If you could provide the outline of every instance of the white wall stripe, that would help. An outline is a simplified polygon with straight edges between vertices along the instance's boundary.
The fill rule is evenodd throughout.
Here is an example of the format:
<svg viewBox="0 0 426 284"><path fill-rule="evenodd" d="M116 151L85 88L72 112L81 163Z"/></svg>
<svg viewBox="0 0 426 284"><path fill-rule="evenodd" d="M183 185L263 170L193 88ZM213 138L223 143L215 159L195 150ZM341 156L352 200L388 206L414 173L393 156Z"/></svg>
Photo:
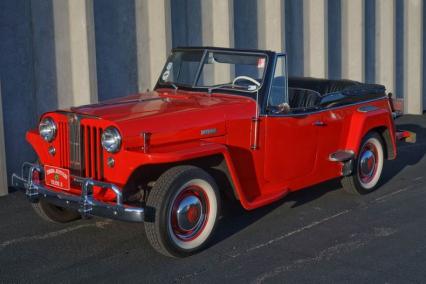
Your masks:
<svg viewBox="0 0 426 284"><path fill-rule="evenodd" d="M92 0L54 0L53 3L55 44L58 96L58 105L60 108L97 102L97 90L94 29L93 12L93 4Z"/></svg>
<svg viewBox="0 0 426 284"><path fill-rule="evenodd" d="M327 65L328 59L326 47L327 47L327 0L303 0L303 28L304 40L303 38L304 46L304 75L306 76L323 78L327 77Z"/></svg>
<svg viewBox="0 0 426 284"><path fill-rule="evenodd" d="M422 114L423 110L422 85L422 74L423 70L422 65L422 61L423 51L422 53L423 35L422 29L423 23L422 10L423 0L404 0L404 109L405 113L416 114Z"/></svg>
<svg viewBox="0 0 426 284"><path fill-rule="evenodd" d="M202 41L204 46L230 47L234 46L234 36L233 13L233 1L225 1L203 0L201 3L202 35ZM209 81L217 83L223 83L229 81L231 69L227 68L215 68L212 74L203 74L206 76L212 76L213 80L210 77Z"/></svg>
<svg viewBox="0 0 426 284"><path fill-rule="evenodd" d="M365 55L364 48L364 0L342 0L341 5L342 37L342 78L355 80L364 81L364 60Z"/></svg>
<svg viewBox="0 0 426 284"><path fill-rule="evenodd" d="M375 81L386 86L387 92L394 92L395 88L395 2L387 0L376 0L376 13L375 18L376 25L375 58Z"/></svg>
<svg viewBox="0 0 426 284"><path fill-rule="evenodd" d="M270 0L266 1L262 0L258 0L257 3L258 43L258 49L266 49L275 51L280 52L285 50L285 39L284 35L285 31L284 26L284 10L283 8L285 3L284 0Z"/></svg>
<svg viewBox="0 0 426 284"><path fill-rule="evenodd" d="M154 87L171 47L170 6L169 0L158 0L154 1L146 0L135 0L137 50L138 68L138 88L140 92L154 88Z"/></svg>

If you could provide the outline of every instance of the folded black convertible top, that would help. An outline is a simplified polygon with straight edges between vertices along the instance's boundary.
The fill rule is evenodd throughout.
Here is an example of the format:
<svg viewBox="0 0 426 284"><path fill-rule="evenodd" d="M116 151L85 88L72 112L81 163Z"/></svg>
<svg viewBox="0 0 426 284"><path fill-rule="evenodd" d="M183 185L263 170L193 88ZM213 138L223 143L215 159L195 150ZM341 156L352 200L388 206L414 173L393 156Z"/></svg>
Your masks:
<svg viewBox="0 0 426 284"><path fill-rule="evenodd" d="M375 84L369 84L363 83L356 81L344 79L339 80L323 79L307 77L289 77L288 82L289 88L297 88L308 89L313 90L317 92L322 96L332 93L341 93L347 96L354 95L373 94L385 94L385 88L383 85Z"/></svg>

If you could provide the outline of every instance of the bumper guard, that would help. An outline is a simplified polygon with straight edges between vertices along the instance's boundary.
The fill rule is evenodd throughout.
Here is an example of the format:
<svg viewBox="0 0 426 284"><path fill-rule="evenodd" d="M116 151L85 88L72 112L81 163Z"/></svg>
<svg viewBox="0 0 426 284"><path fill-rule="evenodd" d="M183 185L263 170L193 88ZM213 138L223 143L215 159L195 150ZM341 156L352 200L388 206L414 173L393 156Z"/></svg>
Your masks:
<svg viewBox="0 0 426 284"><path fill-rule="evenodd" d="M25 194L31 202L37 202L41 199L44 199L50 203L65 208L76 210L84 217L97 216L112 219L131 222L144 222L144 207L134 207L123 204L122 190L114 184L97 181L89 178L81 178L82 190L80 196L71 194L64 192L57 192L33 181L33 176L36 171L42 177L44 169L39 165L26 162L22 166L21 176L14 174L12 176L12 185L19 188L25 189ZM110 189L116 194L116 202L112 203L99 201L94 198L93 191L94 186Z"/></svg>

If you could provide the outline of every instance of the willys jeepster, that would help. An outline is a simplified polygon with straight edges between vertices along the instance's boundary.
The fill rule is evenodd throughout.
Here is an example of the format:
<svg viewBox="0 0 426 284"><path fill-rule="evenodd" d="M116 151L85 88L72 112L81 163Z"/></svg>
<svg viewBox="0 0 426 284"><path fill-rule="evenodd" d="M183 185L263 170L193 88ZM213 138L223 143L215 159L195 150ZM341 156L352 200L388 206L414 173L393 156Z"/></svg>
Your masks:
<svg viewBox="0 0 426 284"><path fill-rule="evenodd" d="M354 81L287 77L286 54L269 51L202 47L174 49L168 59L153 90L103 102L45 113L41 116L38 128L27 132L26 138L38 156L37 163L24 163L21 175L13 175L13 186L24 188L36 212L45 219L55 222L68 222L81 217L96 216L131 222L143 222L148 240L157 251L168 256L186 256L203 248L211 236L218 221L223 197L234 198L248 211L271 203L293 192L330 179L341 178L343 188L353 193L363 194L371 192L378 186L385 159L395 159L397 154L396 142L398 138L413 139L410 133L396 131L393 119L392 99L386 93L383 85L364 84Z"/></svg>

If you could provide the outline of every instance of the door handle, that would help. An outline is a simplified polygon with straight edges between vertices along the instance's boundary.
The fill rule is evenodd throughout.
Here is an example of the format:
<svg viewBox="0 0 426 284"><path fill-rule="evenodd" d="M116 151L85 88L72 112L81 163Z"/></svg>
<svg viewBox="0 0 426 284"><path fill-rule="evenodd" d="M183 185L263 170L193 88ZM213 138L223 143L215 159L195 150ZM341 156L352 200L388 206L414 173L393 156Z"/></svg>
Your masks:
<svg viewBox="0 0 426 284"><path fill-rule="evenodd" d="M326 126L326 123L322 121L318 121L320 120L313 122L313 125L316 126Z"/></svg>

